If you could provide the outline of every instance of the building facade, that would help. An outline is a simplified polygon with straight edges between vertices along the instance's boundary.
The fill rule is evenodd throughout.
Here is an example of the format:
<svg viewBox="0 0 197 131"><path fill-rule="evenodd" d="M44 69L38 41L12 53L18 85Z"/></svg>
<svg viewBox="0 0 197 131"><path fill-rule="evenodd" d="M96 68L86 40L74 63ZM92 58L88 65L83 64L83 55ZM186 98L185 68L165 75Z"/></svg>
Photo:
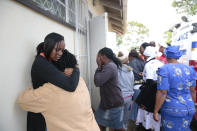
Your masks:
<svg viewBox="0 0 197 131"><path fill-rule="evenodd" d="M95 52L106 45L107 33L103 33L101 29L99 34L95 34L100 28L95 25L98 18L103 19L104 23L100 23L98 24L103 27L103 31L107 32L112 31L119 34L124 33L125 23L126 19L122 17L126 15L125 11L127 1L121 0L115 0L110 8L109 6L108 0L0 0L0 7L1 16L0 27L0 56L2 57L0 66L1 71L0 76L0 105L1 103L0 112L0 131L26 131L26 112L22 111L16 103L17 98L20 93L31 85L31 79L30 74L31 68L36 52L36 47L39 43L43 42L46 35L52 32L56 32L64 36L65 40L66 48L77 56L80 69L81 75L85 80L91 95L93 105L96 109L98 103L99 95L92 82L92 78L96 64L96 54ZM101 39L100 44L93 42L97 40L96 37ZM115 16L117 11L123 14ZM106 35L103 38L100 34L104 34ZM104 12L108 13L103 14ZM101 17L96 18L97 16ZM91 37L95 36L95 38Z"/></svg>

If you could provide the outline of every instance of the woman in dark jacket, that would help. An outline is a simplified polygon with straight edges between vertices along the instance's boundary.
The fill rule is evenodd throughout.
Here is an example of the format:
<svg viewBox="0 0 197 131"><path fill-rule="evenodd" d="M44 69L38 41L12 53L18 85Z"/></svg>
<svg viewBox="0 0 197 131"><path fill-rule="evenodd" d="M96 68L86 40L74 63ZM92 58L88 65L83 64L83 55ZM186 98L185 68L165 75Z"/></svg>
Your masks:
<svg viewBox="0 0 197 131"><path fill-rule="evenodd" d="M37 55L34 61L32 66L31 73L33 88L35 89L41 86L45 83L49 82L67 91L73 92L76 88L79 80L79 69L75 68L71 76L69 77L68 77L63 73L56 68L52 63L53 62L59 60L62 55L65 48L64 37L59 34L55 33L50 33L45 37L44 42L40 43L37 48ZM28 112L27 121L27 131L44 131L46 130L46 126L44 118L41 114L31 113L33 112Z"/></svg>
<svg viewBox="0 0 197 131"><path fill-rule="evenodd" d="M136 125L136 119L138 111L138 105L135 101L140 92L140 89L139 89L143 82L142 73L144 69L145 63L145 61L139 56L138 52L135 49L131 50L128 57L129 59L129 64L127 64L133 68L134 78L134 94L132 100L133 100L133 104L131 109L131 113L130 117L132 126L133 128L137 128L135 127Z"/></svg>
<svg viewBox="0 0 197 131"><path fill-rule="evenodd" d="M108 127L115 129L115 131L124 131L123 126L123 102L124 102L120 88L118 86L118 68L122 65L118 58L117 59L115 55L111 49L106 47L102 49L98 52L97 59L97 63L98 67L95 73L94 78L94 82L97 87L100 87L100 92L101 100L99 108L96 110L95 115L96 120L98 123L100 127L101 131L105 131L107 126Z"/></svg>

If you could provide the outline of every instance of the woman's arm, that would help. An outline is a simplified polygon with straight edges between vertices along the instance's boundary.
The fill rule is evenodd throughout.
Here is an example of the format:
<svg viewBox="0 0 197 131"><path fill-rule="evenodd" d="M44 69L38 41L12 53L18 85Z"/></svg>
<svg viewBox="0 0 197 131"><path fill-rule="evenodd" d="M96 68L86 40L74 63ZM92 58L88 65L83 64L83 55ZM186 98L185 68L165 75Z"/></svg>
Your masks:
<svg viewBox="0 0 197 131"><path fill-rule="evenodd" d="M99 87L106 83L112 76L113 72L113 71L112 67L111 67L107 65L108 66L105 66L101 69L98 68L95 73L94 78L94 82L97 87Z"/></svg>
<svg viewBox="0 0 197 131"><path fill-rule="evenodd" d="M195 70L194 71L194 67L190 67L191 69L190 81L191 83L190 87L190 91L192 98L195 104L196 98L196 93L195 89L196 85L197 74Z"/></svg>
<svg viewBox="0 0 197 131"><path fill-rule="evenodd" d="M166 98L167 92L167 90L158 90L156 96L156 101L155 105L154 112L153 116L155 121L158 121L159 120L158 115L158 113Z"/></svg>
<svg viewBox="0 0 197 131"><path fill-rule="evenodd" d="M46 111L46 100L43 100L45 99L41 96L43 95L40 95L40 91L42 91L42 89L40 88L34 90L31 86L30 88L26 89L23 93L21 93L17 100L17 104L19 104L19 105L23 110L32 112L36 113L40 113Z"/></svg>
<svg viewBox="0 0 197 131"><path fill-rule="evenodd" d="M195 87L191 86L190 88L190 92L193 100L195 104L196 100L196 94Z"/></svg>
<svg viewBox="0 0 197 131"><path fill-rule="evenodd" d="M39 79L43 79L44 81L49 82L67 91L74 92L78 84L80 73L78 68L75 68L71 76L70 77L66 76L63 72L59 71L54 65L45 59L44 58L40 58L35 64L33 68L32 66L32 73L37 74L35 75L39 77Z"/></svg>

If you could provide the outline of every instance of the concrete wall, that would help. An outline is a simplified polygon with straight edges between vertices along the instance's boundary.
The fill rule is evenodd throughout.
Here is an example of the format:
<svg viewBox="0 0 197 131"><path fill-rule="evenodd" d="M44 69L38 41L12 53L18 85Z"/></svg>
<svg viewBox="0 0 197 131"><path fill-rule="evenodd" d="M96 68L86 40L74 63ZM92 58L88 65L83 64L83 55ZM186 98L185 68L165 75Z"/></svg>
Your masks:
<svg viewBox="0 0 197 131"><path fill-rule="evenodd" d="M93 5L93 0L88 0L88 3L89 11L92 13L93 17L96 16L98 16L104 13L104 9L102 5L100 4L99 0L96 0L95 5Z"/></svg>
<svg viewBox="0 0 197 131"><path fill-rule="evenodd" d="M94 7L93 4L93 0L88 0L89 11L93 14L93 17L98 16L104 13L105 11L103 7L100 3L99 0L96 0ZM111 23L109 20L108 22L108 29L111 33L112 29Z"/></svg>
<svg viewBox="0 0 197 131"><path fill-rule="evenodd" d="M0 0L0 11L1 15L0 24L0 54L1 58L0 71L0 125L0 131L26 131L26 112L22 111L16 103L16 100L19 94L25 89L31 85L31 79L30 75L31 67L33 61L36 53L36 47L39 43L43 41L46 35L51 32L56 32L62 34L65 38L66 48L74 53L75 49L75 30L74 30L56 22L56 21L46 17L39 13L13 0ZM92 6L92 0L88 0L89 9L93 16L98 16L104 13L104 8L100 5L99 0L96 1L96 6ZM86 70L81 71L82 75L88 75ZM87 66L86 63L81 62L80 64ZM84 50L80 52L83 55L86 51Z"/></svg>
<svg viewBox="0 0 197 131"><path fill-rule="evenodd" d="M66 48L67 48L74 53L74 42L75 32L71 29L64 26L36 12L22 5L17 2L9 0L0 0L0 10L1 14L0 23L0 55L1 59L0 70L0 125L0 131L26 131L26 113L20 109L16 103L17 96L26 88L31 85L31 81L30 74L31 66L34 59L36 46L41 42L48 33L52 32L56 32L62 34L65 38Z"/></svg>
<svg viewBox="0 0 197 131"><path fill-rule="evenodd" d="M97 68L98 67L96 61L97 55L100 49L101 49L107 45L107 38L108 26L107 15L106 13L100 16L94 17L90 22L90 48L91 72L91 82L92 92L91 96L92 100L92 105L93 109L97 109L100 102L100 89L99 87L95 87L94 80L94 75Z"/></svg>

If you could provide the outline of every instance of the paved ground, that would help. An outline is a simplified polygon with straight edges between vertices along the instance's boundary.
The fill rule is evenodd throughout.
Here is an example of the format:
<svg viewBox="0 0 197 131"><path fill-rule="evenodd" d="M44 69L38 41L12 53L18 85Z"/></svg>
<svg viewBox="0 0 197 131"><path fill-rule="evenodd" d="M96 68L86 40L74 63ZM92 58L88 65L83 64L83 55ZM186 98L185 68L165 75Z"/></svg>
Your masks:
<svg viewBox="0 0 197 131"><path fill-rule="evenodd" d="M129 131L146 131L146 130L142 128L144 127L137 128L139 129L134 130L135 128L135 124L131 121L129 121L128 130ZM197 131L197 121L192 121L191 124L191 130L193 131ZM106 131L114 131L110 129L109 129ZM197 105L196 107L196 112L197 110ZM161 129L161 131L162 131L162 130Z"/></svg>
<svg viewBox="0 0 197 131"><path fill-rule="evenodd" d="M137 129L135 129L135 124L130 121L128 127L128 131L148 131L146 130L142 127L140 127ZM196 122L192 122L191 125L191 130L193 131L197 131L197 120ZM111 129L107 129L107 131L114 131ZM161 131L162 131L162 130L161 129Z"/></svg>
<svg viewBox="0 0 197 131"><path fill-rule="evenodd" d="M130 122L129 121L129 126L128 131L146 131L143 127L139 127L139 128L135 130L134 125L135 127L134 123ZM192 122L191 125L191 130L193 131L197 131L197 120L196 122ZM162 130L161 129L161 131L162 131Z"/></svg>

